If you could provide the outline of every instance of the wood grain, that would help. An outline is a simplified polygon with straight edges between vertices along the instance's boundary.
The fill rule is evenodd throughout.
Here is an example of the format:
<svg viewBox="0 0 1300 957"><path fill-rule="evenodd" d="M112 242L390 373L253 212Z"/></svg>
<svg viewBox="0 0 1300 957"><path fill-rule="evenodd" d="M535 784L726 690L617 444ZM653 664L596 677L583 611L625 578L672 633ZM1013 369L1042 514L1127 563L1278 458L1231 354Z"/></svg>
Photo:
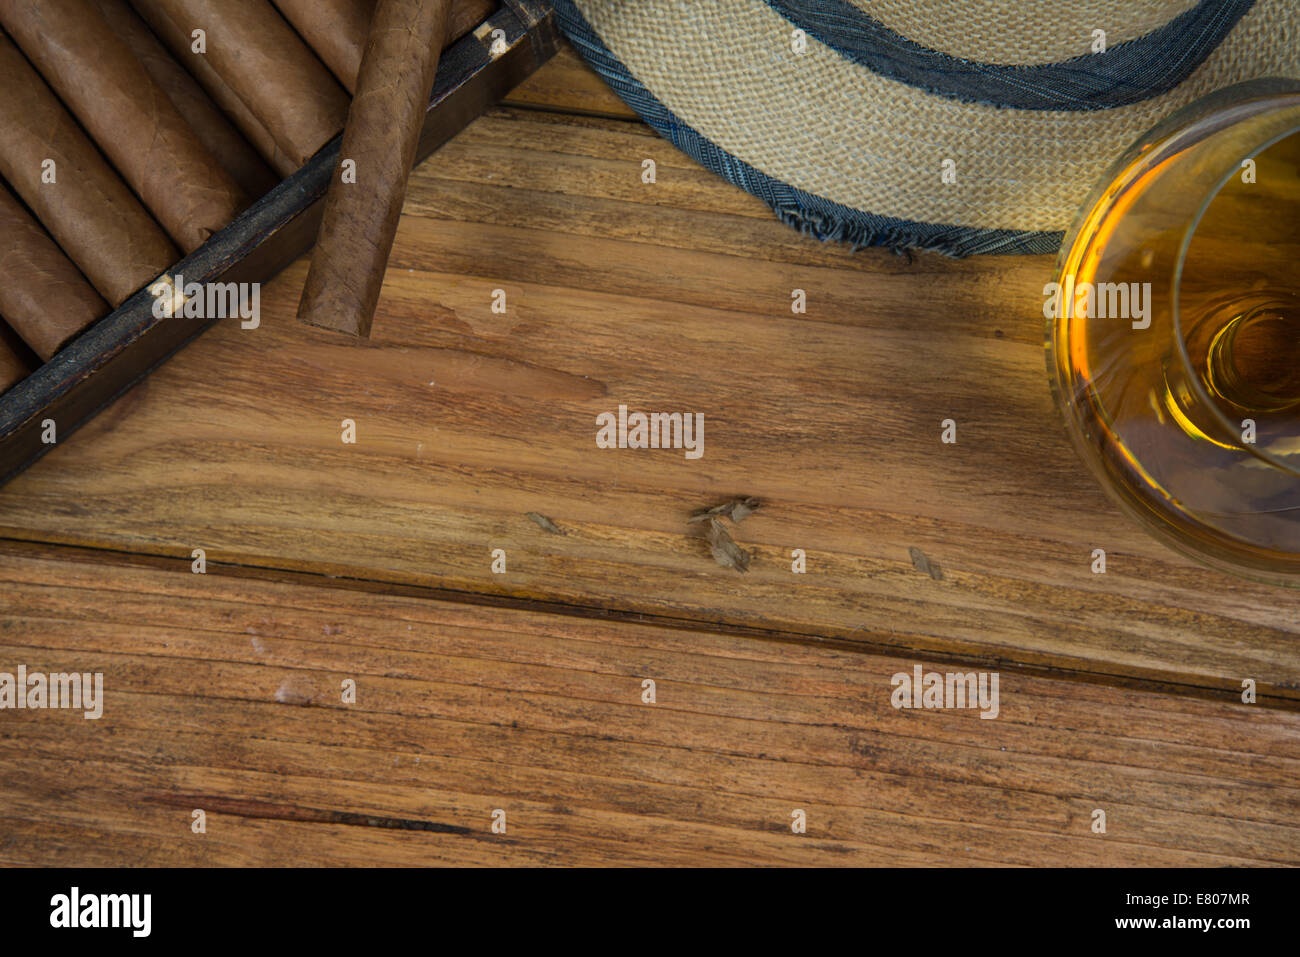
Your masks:
<svg viewBox="0 0 1300 957"><path fill-rule="evenodd" d="M416 170L370 344L353 348L293 320L305 261L263 289L259 330L221 323L0 493L0 667L105 672L106 705L98 722L62 711L0 711L0 862L84 865L972 864L1225 865L1300 863L1298 596L1221 577L1164 550L1117 513L1076 462L1052 408L1041 357L1041 289L1052 266L1046 259L911 259L814 243L778 224L761 203L719 181L654 137L569 50ZM974 710L898 711L888 704L893 673L954 662L1001 671L1000 717L981 721ZM618 407L706 414L705 455L595 448L595 414ZM730 532L755 557L746 576L717 566L690 515L699 508L751 494L763 505ZM1240 702L1243 677L1260 681L1260 704ZM958 445L938 442L944 417L958 420ZM1107 548L1108 574L1090 573L1092 547ZM207 549L208 574L190 574L192 548ZM808 313L790 313L791 289L807 290ZM792 548L807 550L807 574L790 573ZM208 811L207 834L190 833L192 809ZM790 832L793 809L807 811L808 834ZM342 418L356 422L358 443L340 442ZM358 682L357 703L339 700L344 678ZM495 808L507 811L507 833L490 833ZM492 573L492 548L505 549L507 572ZM641 703L644 679L656 681L656 704ZM656 183L642 183L642 160L655 159ZM1090 830L1097 808L1107 811L1107 834ZM490 310L495 289L506 291L506 314Z"/></svg>
<svg viewBox="0 0 1300 957"><path fill-rule="evenodd" d="M637 119L637 114L619 98L581 58L566 41L544 70L538 71L518 86L504 101L509 105L537 108L553 112L589 114L624 119Z"/></svg>
<svg viewBox="0 0 1300 957"><path fill-rule="evenodd" d="M59 549L18 545L0 556L0 669L103 671L106 703L98 721L65 711L7 711L0 715L0 861L11 864L749 864L991 864L1220 865L1296 863L1299 858L1300 714L1003 672L999 718L983 721L971 710L907 711L890 707L890 675L928 661L752 641L716 634L346 591L190 572L188 563L105 556L71 560ZM207 811L207 834L189 831L194 808ZM506 810L507 833L491 834L492 811ZM1093 810L1107 811L1107 833L1091 833ZM794 809L807 812L807 834L791 833ZM345 677L357 682L356 704L340 701ZM641 703L644 679L656 681L656 703Z"/></svg>
<svg viewBox="0 0 1300 957"><path fill-rule="evenodd" d="M1255 679L1266 699L1300 699L1300 595L1223 577L1164 549L1111 506L1068 446L1047 387L1040 339L1047 258L911 259L814 243L781 226L759 202L706 173L640 125L601 118L502 108L480 119L414 173L370 347L352 348L293 321L306 264L300 262L263 290L259 330L222 323L0 493L0 535L181 556L202 545L214 561L538 600L577 610L611 610L777 634L1173 683L1237 698L1244 679ZM596 449L596 416L624 404L635 410L704 412L705 456L689 462L681 451ZM718 566L684 522L692 510L738 495L757 495L765 506L734 533L756 556L746 576ZM914 568L913 547L943 568L942 581ZM546 514L567 534L547 534L525 515ZM939 442L944 418L958 422L958 444ZM791 314L793 288L807 290L808 313ZM1092 549L1107 550L1108 573L1091 573ZM807 575L790 573L794 548L807 551ZM491 572L491 549L507 551L507 574ZM642 158L657 160L657 183L641 182ZM341 444L342 419L357 423L357 444ZM492 313L493 289L506 291L507 314Z"/></svg>

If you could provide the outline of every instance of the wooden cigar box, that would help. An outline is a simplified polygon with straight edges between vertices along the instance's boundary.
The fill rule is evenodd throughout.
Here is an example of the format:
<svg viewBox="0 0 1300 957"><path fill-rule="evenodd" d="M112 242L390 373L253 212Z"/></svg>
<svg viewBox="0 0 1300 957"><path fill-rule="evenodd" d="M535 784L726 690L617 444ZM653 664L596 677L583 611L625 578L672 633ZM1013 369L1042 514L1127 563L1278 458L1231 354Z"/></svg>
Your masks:
<svg viewBox="0 0 1300 957"><path fill-rule="evenodd" d="M156 281L137 291L118 307L67 344L47 362L0 395L0 483L7 482L148 374L152 369L217 321L242 322L238 315L188 317L158 309ZM545 62L557 49L558 36L549 4L541 0L503 0L493 13L443 52L417 150L417 161L423 160ZM159 281L203 284L263 283L309 249L316 237L326 190L339 165L340 134L199 248L175 263Z"/></svg>

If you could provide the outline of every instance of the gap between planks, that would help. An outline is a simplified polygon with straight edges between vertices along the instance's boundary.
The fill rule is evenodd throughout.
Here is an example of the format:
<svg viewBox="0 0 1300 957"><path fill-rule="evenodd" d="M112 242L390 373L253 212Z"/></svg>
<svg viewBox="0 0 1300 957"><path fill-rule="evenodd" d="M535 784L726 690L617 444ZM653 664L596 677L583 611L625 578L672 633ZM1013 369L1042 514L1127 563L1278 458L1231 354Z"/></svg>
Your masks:
<svg viewBox="0 0 1300 957"><path fill-rule="evenodd" d="M976 656L874 641L870 637L852 640L784 629L764 628L723 619L712 620L618 608L423 585L373 578L308 571L269 564L206 560L206 574L265 582L327 587L367 594L379 594L485 607L510 609L596 621L611 621L689 631L705 630L720 635L755 639L780 644L792 644L887 658L913 658L938 665L1009 670L1029 676L1067 680L1153 694L1170 694L1221 702L1236 702L1240 695L1233 690L1097 670L1093 671L1015 661L996 656ZM86 564L111 564L153 569L176 574L190 574L188 556L0 536L4 549L25 558L73 561ZM1300 713L1300 700L1276 693L1260 693L1255 706Z"/></svg>

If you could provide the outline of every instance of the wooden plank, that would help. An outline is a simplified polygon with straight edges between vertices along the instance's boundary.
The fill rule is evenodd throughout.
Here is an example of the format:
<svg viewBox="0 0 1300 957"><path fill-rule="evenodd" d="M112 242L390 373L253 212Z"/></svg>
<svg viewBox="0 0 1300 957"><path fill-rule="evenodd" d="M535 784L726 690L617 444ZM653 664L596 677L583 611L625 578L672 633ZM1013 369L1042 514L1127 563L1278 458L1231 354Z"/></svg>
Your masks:
<svg viewBox="0 0 1300 957"><path fill-rule="evenodd" d="M636 120L638 115L588 66L566 40L546 69L527 79L508 95L503 102L515 106L544 109L559 112L582 113L613 118Z"/></svg>
<svg viewBox="0 0 1300 957"><path fill-rule="evenodd" d="M162 568L128 559L69 560L59 549L26 546L0 554L0 670L103 672L103 717L53 710L0 712L0 861L11 864L747 864L967 864L1233 865L1300 861L1300 713L1002 672L998 717L983 721L975 710L898 710L890 706L891 675L928 661L768 643L710 633L395 597ZM206 835L189 830L194 808L208 812ZM492 812L506 810L507 833L491 833ZM356 704L341 702L343 679L356 681ZM807 813L807 834L790 830L795 808ZM1091 831L1095 809L1106 810L1106 834ZM641 701L646 678L655 680L656 703Z"/></svg>
<svg viewBox="0 0 1300 957"><path fill-rule="evenodd" d="M1042 287L1052 268L1047 257L951 259L824 246L792 233L750 197L702 171L638 124L506 108L482 117L414 174L371 343L358 348L293 320L306 265L300 261L262 290L262 327L250 332L225 321L0 494L0 535L182 557L203 546L213 561L552 603L578 612L657 616L720 628L1057 668L1072 673L1176 683L1235 699L1248 678L1264 696L1300 700L1300 594L1239 581L1202 568L1153 541L1109 502L1068 446L1047 386L1042 357ZM596 448L596 416L624 405L644 411L700 412L706 417L705 452ZM733 495L756 495L765 506L733 532L756 555L748 575L717 566L687 516ZM917 548L943 569L939 580L913 566ZM808 313L791 313L791 289L807 290ZM958 444L940 443L941 422L958 422ZM548 515L565 534L546 533L526 513ZM341 420L356 422L357 444L342 444ZM1091 572L1093 549L1106 549L1107 573ZM642 182L642 159L656 159L657 183ZM805 550L807 574L792 574L792 550ZM506 551L507 573L492 572L492 549ZM491 312L495 289L506 291L507 313Z"/></svg>

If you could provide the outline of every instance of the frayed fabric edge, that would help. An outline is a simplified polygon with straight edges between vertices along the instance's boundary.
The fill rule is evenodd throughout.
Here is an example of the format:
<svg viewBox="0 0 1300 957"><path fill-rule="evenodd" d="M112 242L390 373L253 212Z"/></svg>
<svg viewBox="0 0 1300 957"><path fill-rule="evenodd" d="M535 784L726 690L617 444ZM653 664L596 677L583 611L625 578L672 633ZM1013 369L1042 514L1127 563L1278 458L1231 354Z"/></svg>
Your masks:
<svg viewBox="0 0 1300 957"><path fill-rule="evenodd" d="M607 48L572 0L553 0L560 27L586 61L637 114L661 136L715 174L763 200L781 221L818 240L843 242L853 250L881 246L901 255L916 251L937 252L956 259L976 254L1050 254L1058 251L1064 232L997 230L910 221L862 211L798 189L773 178L725 150L680 119L647 88Z"/></svg>
<svg viewBox="0 0 1300 957"><path fill-rule="evenodd" d="M851 252L869 248L885 248L901 256L916 252L934 252L959 259L982 254L1056 254L1064 237L1062 232L1053 233L979 230L956 227L938 227L943 231L938 235L927 235L935 226L895 220L889 228L874 226L854 217L829 214L815 208L767 202L778 220L806 235L824 242L837 242L848 246Z"/></svg>

